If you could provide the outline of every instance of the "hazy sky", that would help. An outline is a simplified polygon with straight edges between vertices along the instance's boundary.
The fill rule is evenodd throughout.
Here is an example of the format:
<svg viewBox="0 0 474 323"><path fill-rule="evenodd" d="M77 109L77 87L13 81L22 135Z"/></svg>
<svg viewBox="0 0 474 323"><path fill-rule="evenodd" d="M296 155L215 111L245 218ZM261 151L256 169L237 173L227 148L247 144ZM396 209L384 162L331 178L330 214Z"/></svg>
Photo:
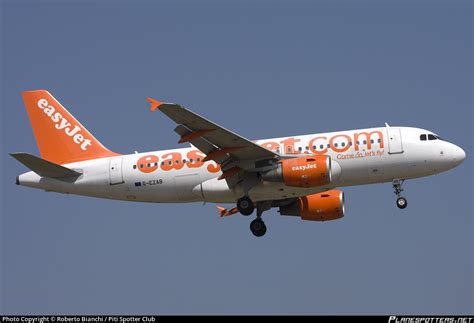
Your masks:
<svg viewBox="0 0 474 323"><path fill-rule="evenodd" d="M473 98L472 1L400 1L270 2L151 2L125 1L49 2L1 1L2 44L1 147L2 313L87 313L226 314L473 313L473 193L472 184ZM173 123L161 114L150 114L145 97L177 102L250 139L380 126L386 123L429 129L466 150L468 158L460 167L437 176L405 182L408 209L398 210L390 184L346 188L346 218L332 222L304 222L297 218L279 216L275 209L264 214L268 230L265 238L255 238L249 231L250 218L237 215L220 219L213 204L144 204L96 199L50 193L14 185L15 177L27 169L7 155L12 151L38 152L20 94L21 90L48 89L107 147L121 153L178 147Z"/></svg>

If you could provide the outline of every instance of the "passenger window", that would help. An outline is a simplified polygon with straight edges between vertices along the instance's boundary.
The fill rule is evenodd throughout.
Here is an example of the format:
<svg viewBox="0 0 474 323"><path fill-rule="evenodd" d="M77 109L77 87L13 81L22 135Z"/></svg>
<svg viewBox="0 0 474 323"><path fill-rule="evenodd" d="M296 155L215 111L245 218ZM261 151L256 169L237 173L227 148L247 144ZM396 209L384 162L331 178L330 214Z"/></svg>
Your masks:
<svg viewBox="0 0 474 323"><path fill-rule="evenodd" d="M309 150L309 146L306 146L305 149L308 150Z"/></svg>
<svg viewBox="0 0 474 323"><path fill-rule="evenodd" d="M302 151L302 147L300 147L297 149L301 152Z"/></svg>
<svg viewBox="0 0 474 323"><path fill-rule="evenodd" d="M345 143L343 141L341 144L342 147L345 147Z"/></svg>
<svg viewBox="0 0 474 323"><path fill-rule="evenodd" d="M136 169L138 167L135 165L133 165L133 169Z"/></svg>
<svg viewBox="0 0 474 323"><path fill-rule="evenodd" d="M374 144L374 140L372 139L370 140L371 144Z"/></svg>
<svg viewBox="0 0 474 323"><path fill-rule="evenodd" d="M381 143L381 139L378 139L377 142L380 143Z"/></svg>
<svg viewBox="0 0 474 323"><path fill-rule="evenodd" d="M323 150L324 146L325 145L320 145L320 149ZM316 149L316 148L315 147L315 149Z"/></svg>
<svg viewBox="0 0 474 323"><path fill-rule="evenodd" d="M140 168L143 168L145 166L142 164L140 164Z"/></svg>
<svg viewBox="0 0 474 323"><path fill-rule="evenodd" d="M330 144L327 144L327 148L330 148Z"/></svg>
<svg viewBox="0 0 474 323"><path fill-rule="evenodd" d="M336 147L338 147L338 144L336 143L333 145Z"/></svg>
<svg viewBox="0 0 474 323"><path fill-rule="evenodd" d="M366 145L367 143L366 139L365 141L364 139L363 144Z"/></svg>
<svg viewBox="0 0 474 323"><path fill-rule="evenodd" d="M430 134L428 134L428 140L436 140L437 139L434 135Z"/></svg>
<svg viewBox="0 0 474 323"><path fill-rule="evenodd" d="M162 160L161 165L164 165L166 163L163 161Z"/></svg>
<svg viewBox="0 0 474 323"><path fill-rule="evenodd" d="M348 145L351 146L352 146L352 142L348 142Z"/></svg>
<svg viewBox="0 0 474 323"><path fill-rule="evenodd" d="M422 134L421 136L420 134L420 140L423 141L427 140L427 138L426 134Z"/></svg>
<svg viewBox="0 0 474 323"><path fill-rule="evenodd" d="M314 145L313 144L313 149L316 150L318 148ZM323 146L321 144L321 150Z"/></svg>

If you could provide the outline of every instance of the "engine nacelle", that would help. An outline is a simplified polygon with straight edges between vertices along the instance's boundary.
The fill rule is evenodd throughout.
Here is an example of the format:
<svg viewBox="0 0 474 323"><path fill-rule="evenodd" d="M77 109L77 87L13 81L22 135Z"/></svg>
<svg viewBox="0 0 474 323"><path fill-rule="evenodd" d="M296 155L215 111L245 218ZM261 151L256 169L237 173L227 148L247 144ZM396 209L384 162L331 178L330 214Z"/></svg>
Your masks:
<svg viewBox="0 0 474 323"><path fill-rule="evenodd" d="M324 192L300 197L294 202L288 205L280 206L280 215L300 216L302 220L321 221L325 221L338 219L344 217L344 193L339 190L332 190Z"/></svg>
<svg viewBox="0 0 474 323"><path fill-rule="evenodd" d="M287 186L307 188L312 187L322 186L330 183L333 171L331 165L331 157L324 155L316 155L312 156L291 158L279 161L277 168L273 169L262 175L263 180L274 182L284 182ZM341 172L340 171L340 167L336 168Z"/></svg>

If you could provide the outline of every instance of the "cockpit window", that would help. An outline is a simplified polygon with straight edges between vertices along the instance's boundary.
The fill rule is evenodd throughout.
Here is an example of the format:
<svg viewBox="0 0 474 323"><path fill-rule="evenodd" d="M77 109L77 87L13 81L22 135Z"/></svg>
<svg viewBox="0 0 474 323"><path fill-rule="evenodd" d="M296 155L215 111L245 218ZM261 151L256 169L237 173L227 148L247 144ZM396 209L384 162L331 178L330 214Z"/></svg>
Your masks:
<svg viewBox="0 0 474 323"><path fill-rule="evenodd" d="M436 135L432 134L424 134L420 135L420 137L421 142L422 141L431 140L443 140L442 138Z"/></svg>

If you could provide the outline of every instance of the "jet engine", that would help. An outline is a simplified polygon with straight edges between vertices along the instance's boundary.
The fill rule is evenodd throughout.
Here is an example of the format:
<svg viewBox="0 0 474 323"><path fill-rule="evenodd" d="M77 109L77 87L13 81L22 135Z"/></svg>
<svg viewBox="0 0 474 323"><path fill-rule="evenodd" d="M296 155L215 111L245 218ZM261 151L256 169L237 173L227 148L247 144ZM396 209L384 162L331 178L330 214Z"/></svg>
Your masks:
<svg viewBox="0 0 474 323"><path fill-rule="evenodd" d="M280 215L300 216L302 220L319 221L335 220L344 217L344 193L339 190L331 190L324 192L300 197L295 201L289 204L280 207Z"/></svg>
<svg viewBox="0 0 474 323"><path fill-rule="evenodd" d="M341 171L340 166L332 168L331 157L324 155L316 155L312 156L285 159L278 162L277 167L263 174L261 179L272 182L283 182L288 186L306 188L326 185L330 183L333 175L339 176Z"/></svg>

